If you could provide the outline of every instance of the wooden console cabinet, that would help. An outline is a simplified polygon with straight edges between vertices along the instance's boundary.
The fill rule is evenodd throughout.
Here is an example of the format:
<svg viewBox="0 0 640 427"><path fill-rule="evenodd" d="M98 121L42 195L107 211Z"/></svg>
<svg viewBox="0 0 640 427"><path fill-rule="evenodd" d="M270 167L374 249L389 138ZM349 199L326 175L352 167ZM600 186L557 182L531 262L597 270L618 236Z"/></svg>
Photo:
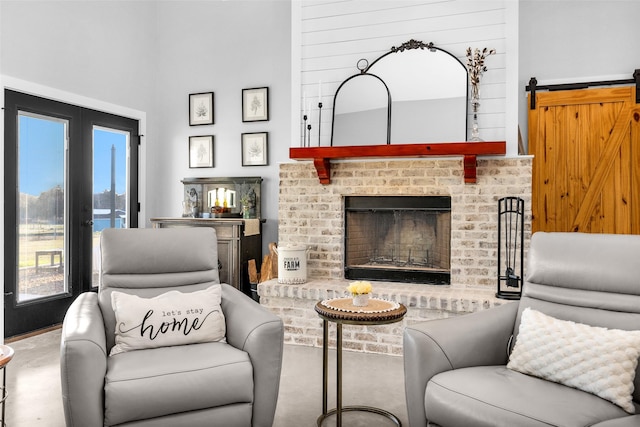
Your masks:
<svg viewBox="0 0 640 427"><path fill-rule="evenodd" d="M151 218L151 222L154 228L195 227L213 227L216 231L218 242L218 255L220 279L220 283L228 283L252 297L248 273L248 263L249 259L255 259L259 267L261 262L262 240L262 224L266 220L260 220L260 233L245 237L245 226L246 220L239 218Z"/></svg>

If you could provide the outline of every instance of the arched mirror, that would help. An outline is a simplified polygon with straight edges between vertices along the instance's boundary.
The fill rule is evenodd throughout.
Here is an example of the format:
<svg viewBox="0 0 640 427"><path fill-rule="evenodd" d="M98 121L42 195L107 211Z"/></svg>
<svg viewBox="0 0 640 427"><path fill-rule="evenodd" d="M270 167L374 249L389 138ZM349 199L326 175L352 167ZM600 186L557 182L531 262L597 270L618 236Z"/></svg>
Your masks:
<svg viewBox="0 0 640 427"><path fill-rule="evenodd" d="M381 80L388 89L391 100L389 119L386 123L387 143L399 144L439 142L459 142L467 140L467 109L468 77L466 67L453 54L429 44L411 40L398 47L394 47L361 70L360 76L372 75ZM350 114L339 118L340 126L333 125L332 145L362 145L354 142L363 140L356 134L366 132L369 138L368 144L380 144L381 136L374 137L370 136L374 129L379 132L380 113L375 114L382 102L379 97L372 101L377 107L366 106L365 101L371 93L376 93L372 78L365 84L364 78L360 86L354 86L350 92L337 91L334 100L334 122L337 114L347 110ZM353 76L344 82L341 88L350 80L354 80ZM351 121L346 119L355 117L359 119Z"/></svg>
<svg viewBox="0 0 640 427"><path fill-rule="evenodd" d="M360 73L352 76L343 82L337 90L334 98L332 132L332 145L339 146L389 144L389 125L391 111L391 99L388 88L380 78L374 74Z"/></svg>

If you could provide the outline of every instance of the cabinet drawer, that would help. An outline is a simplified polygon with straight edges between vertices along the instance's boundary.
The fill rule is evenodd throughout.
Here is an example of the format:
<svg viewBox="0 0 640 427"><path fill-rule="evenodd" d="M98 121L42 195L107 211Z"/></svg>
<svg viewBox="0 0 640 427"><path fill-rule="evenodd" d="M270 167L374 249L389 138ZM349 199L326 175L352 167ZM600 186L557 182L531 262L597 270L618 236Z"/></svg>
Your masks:
<svg viewBox="0 0 640 427"><path fill-rule="evenodd" d="M238 227L234 226L216 225L212 227L216 230L217 237L218 239L222 239L229 240L237 237L234 232Z"/></svg>

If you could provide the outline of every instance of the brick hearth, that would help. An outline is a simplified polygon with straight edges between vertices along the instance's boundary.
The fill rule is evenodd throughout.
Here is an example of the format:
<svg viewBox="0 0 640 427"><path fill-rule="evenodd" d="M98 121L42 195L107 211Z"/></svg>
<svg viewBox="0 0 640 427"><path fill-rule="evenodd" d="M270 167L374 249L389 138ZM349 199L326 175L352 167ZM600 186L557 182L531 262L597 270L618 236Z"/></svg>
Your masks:
<svg viewBox="0 0 640 427"><path fill-rule="evenodd" d="M372 281L374 289L373 296L402 303L407 307L407 314L401 323L370 327L343 325L343 348L354 351L380 353L398 355L402 355L402 335L405 325L421 321L455 316L475 312L509 302L494 297L495 290L490 291L485 289L464 290L447 286L421 285ZM276 279L258 284L258 290L261 304L282 318L285 326L285 343L320 347L322 343L322 321L314 310L315 303L322 300L347 296L345 289L350 281L316 279L300 285L279 284ZM335 328L331 327L330 345L335 346Z"/></svg>

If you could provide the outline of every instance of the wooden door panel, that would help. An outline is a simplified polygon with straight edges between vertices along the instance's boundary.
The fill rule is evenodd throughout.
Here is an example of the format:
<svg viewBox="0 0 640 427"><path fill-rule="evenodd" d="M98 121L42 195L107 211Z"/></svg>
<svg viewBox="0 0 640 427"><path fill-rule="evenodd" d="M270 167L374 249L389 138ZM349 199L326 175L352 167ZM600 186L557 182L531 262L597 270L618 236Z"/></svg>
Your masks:
<svg viewBox="0 0 640 427"><path fill-rule="evenodd" d="M619 167L613 167L610 163L615 161L616 145L609 147L609 158L604 158L608 144L612 143L608 138L615 125L615 120L620 114L621 103L609 103L607 104L587 104L588 111L582 118L578 107L576 119L579 129L575 141L570 141L575 147L577 169L580 176L580 191L573 193L571 199L574 200L575 210L569 212L568 218L570 222L562 229L567 231L604 232L614 232L615 222L609 219L615 218L615 190L620 190ZM603 193L603 189L610 190Z"/></svg>
<svg viewBox="0 0 640 427"><path fill-rule="evenodd" d="M638 194L640 187L640 155L638 145L640 134L640 107L635 104L635 87L619 87L615 88L538 93L536 103L538 109L529 111L529 142L530 154L534 154L532 196L533 231L575 231L599 233L640 233L640 198Z"/></svg>
<svg viewBox="0 0 640 427"><path fill-rule="evenodd" d="M636 105L631 114L631 130L630 128L631 139L634 143L631 145L630 164L630 168L636 173L631 173L631 185L630 192L631 194L629 202L631 211L631 234L640 234L640 207L637 206L640 204L640 172L637 171L640 167L640 109L638 105Z"/></svg>
<svg viewBox="0 0 640 427"><path fill-rule="evenodd" d="M615 205L620 199L620 194L615 192L620 188L615 186L616 179L620 178L620 168L614 168L615 161L621 155L622 145L630 142L628 135L628 114L625 108L618 116L610 132L609 138L605 141L585 195L579 202L580 206L571 226L566 231L584 231L589 229L589 220L591 213L600 201L601 205L602 220L606 222L603 226L605 230L615 230L616 210ZM606 124L611 109L603 109ZM630 218L625 218L624 222L629 222Z"/></svg>

